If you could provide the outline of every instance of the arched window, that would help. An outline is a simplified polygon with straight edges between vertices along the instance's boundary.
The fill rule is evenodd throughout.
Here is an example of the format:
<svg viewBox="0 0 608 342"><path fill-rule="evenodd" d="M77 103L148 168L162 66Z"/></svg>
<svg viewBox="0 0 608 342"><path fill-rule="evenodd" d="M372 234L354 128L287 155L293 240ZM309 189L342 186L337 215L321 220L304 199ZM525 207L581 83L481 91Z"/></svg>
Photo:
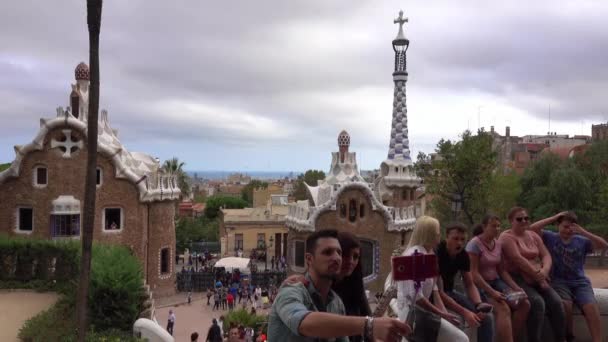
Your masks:
<svg viewBox="0 0 608 342"><path fill-rule="evenodd" d="M364 203L361 203L359 207L359 214L360 218L366 217L365 216L365 207Z"/></svg>
<svg viewBox="0 0 608 342"><path fill-rule="evenodd" d="M379 273L379 246L377 242L372 240L360 239L361 253L360 259L362 270L363 277L366 282L373 280Z"/></svg>
<svg viewBox="0 0 608 342"><path fill-rule="evenodd" d="M351 199L349 203L349 221L351 222L355 222L357 217L357 204L355 200L353 199Z"/></svg>

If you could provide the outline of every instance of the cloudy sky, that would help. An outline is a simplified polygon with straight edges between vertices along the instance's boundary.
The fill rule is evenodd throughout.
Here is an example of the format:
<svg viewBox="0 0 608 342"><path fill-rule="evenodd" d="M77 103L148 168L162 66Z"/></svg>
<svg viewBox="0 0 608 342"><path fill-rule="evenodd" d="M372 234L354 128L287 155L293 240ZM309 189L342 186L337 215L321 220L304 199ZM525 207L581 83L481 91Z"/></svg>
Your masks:
<svg viewBox="0 0 608 342"><path fill-rule="evenodd" d="M178 156L189 170L285 170L328 169L331 151L337 150L336 136L344 128L351 134L351 149L357 152L361 169L377 168L388 151L393 89L393 52L390 44L399 28L392 22L401 8L410 20L405 33L411 42L408 52L408 109L410 138L414 155L419 151L432 152L439 138L455 138L466 129L494 125L501 134L508 124L513 135L544 134L550 129L560 134L590 134L591 124L608 121L608 23L608 4L602 1L337 1L319 0L295 1L182 1L133 0L104 2L101 39L101 107L108 109L111 123L128 150L145 152L163 159ZM74 67L81 61L89 61L85 0L23 1L0 1L0 163L14 159L13 145L31 142L37 131L40 117L53 117L57 106L67 106Z"/></svg>

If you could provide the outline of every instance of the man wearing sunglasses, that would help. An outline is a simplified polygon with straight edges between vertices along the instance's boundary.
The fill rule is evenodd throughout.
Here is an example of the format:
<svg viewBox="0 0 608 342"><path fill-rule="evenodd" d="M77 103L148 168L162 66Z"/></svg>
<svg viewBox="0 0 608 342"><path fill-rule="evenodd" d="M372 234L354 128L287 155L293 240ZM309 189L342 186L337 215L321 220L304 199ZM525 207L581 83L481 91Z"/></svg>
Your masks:
<svg viewBox="0 0 608 342"><path fill-rule="evenodd" d="M564 342L566 338L566 331L565 326L566 322L564 308L560 297L553 288L549 286L548 279L552 264L551 256L539 235L530 230L530 219L526 209L521 207L513 207L508 214L508 219L512 227L500 235L499 240L502 247L505 268L511 275L513 279L524 291L527 295L531 305L527 326L529 342L540 342L542 338L542 330L545 314L547 314L554 333L554 341Z"/></svg>
<svg viewBox="0 0 608 342"><path fill-rule="evenodd" d="M599 310L590 280L585 276L584 269L586 255L596 250L608 249L608 244L605 239L589 232L577 224L577 215L572 212L563 212L553 216L534 223L530 228L541 236L553 259L553 264L550 275L551 285L563 300L567 319L567 330L568 340L573 339L573 329L572 312L573 304L577 305L584 314L593 342L600 342L602 338L601 324ZM558 228L558 233L543 229L546 225L556 224Z"/></svg>

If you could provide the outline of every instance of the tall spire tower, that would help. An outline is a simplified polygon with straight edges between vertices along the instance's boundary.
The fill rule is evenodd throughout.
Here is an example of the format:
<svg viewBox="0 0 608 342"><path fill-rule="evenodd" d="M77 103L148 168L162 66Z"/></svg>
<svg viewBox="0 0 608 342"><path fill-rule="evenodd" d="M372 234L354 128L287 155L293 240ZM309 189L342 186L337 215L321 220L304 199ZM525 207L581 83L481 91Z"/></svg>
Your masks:
<svg viewBox="0 0 608 342"><path fill-rule="evenodd" d="M395 53L394 70L393 74L394 92L391 134L387 159L381 165L381 175L376 181L378 194L384 204L399 207L410 205L415 199L415 190L420 186L422 181L414 172L410 152L408 132L406 95L406 85L408 78L406 55L409 46L409 42L404 33L403 26L409 19L403 16L403 11L399 11L399 17L395 19L394 23L400 26L396 37L392 42L392 46Z"/></svg>

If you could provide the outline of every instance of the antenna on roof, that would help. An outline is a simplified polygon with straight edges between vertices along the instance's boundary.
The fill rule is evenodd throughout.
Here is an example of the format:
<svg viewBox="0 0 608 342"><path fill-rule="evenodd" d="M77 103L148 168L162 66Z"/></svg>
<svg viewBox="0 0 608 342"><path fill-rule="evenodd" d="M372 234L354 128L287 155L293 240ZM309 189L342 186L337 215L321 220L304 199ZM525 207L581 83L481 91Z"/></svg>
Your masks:
<svg viewBox="0 0 608 342"><path fill-rule="evenodd" d="M548 128L548 132L551 132L551 106L549 103L549 113Z"/></svg>

